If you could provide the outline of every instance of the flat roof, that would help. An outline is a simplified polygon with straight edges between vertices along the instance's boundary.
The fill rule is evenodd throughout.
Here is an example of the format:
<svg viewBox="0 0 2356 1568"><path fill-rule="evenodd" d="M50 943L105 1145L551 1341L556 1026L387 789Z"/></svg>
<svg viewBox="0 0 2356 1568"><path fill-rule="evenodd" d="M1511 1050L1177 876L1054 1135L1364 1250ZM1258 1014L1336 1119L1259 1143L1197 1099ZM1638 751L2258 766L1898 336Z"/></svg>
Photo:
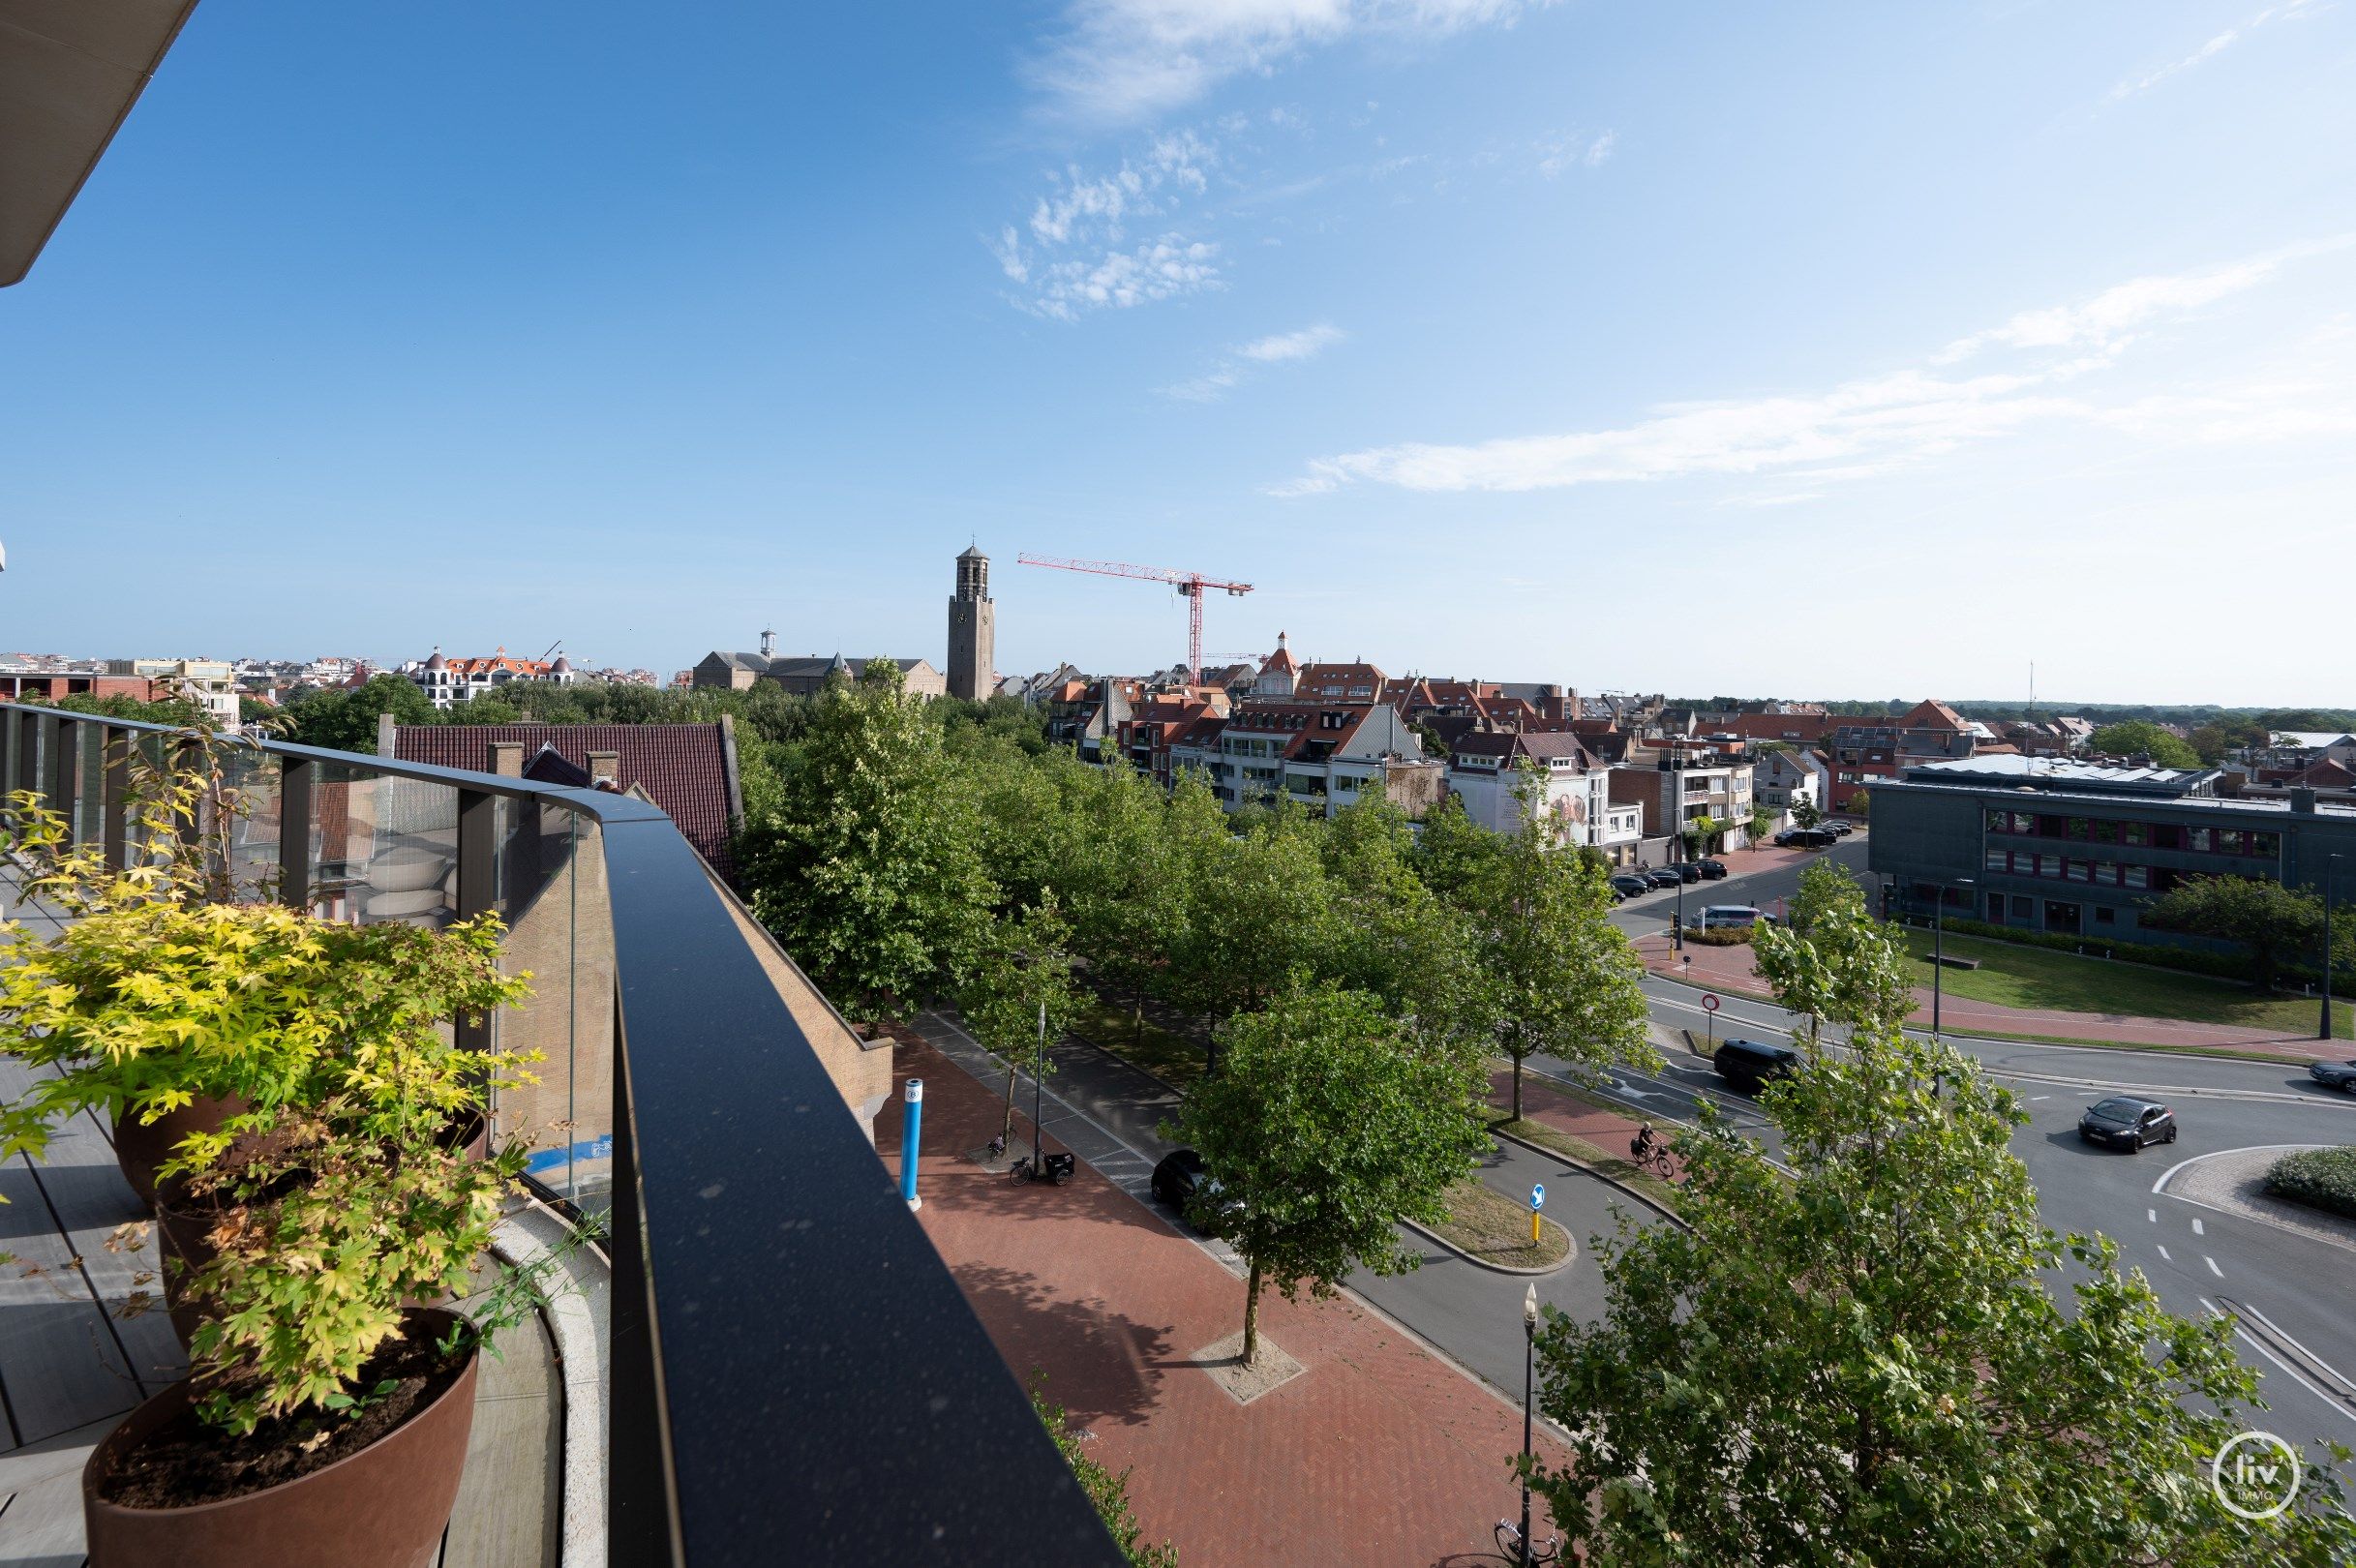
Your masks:
<svg viewBox="0 0 2356 1568"><path fill-rule="evenodd" d="M2190 769L2112 766L2070 759L2009 754L1997 754L1911 766L1907 775L1932 774L1962 779L1984 777L2009 784L2054 782L2114 787L2138 793L2190 790L2216 777L2220 769L2206 768Z"/></svg>
<svg viewBox="0 0 2356 1568"><path fill-rule="evenodd" d="M2175 796L2161 794L2103 793L2020 788L1992 780L1981 782L1963 780L1941 782L1912 779L1885 781L1873 787L1877 792L1888 789L1992 797L2025 809L2040 801L2081 802L2093 806L2160 806L2240 811L2285 816L2294 814L2289 799L2253 799L2247 797ZM2356 806L2318 801L2314 811L2295 814L2356 820Z"/></svg>

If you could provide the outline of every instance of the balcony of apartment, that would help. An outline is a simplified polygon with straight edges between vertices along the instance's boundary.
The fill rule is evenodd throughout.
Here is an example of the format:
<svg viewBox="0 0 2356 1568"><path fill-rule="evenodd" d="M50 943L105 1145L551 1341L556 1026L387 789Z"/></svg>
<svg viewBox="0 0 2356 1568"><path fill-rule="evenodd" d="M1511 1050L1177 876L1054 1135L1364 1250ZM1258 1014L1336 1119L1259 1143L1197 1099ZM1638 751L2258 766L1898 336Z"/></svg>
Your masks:
<svg viewBox="0 0 2356 1568"><path fill-rule="evenodd" d="M262 740L234 744L208 809L225 823L228 885L336 920L434 924L493 911L506 923L501 963L532 976L530 1001L483 1026L499 1048L539 1052L538 1084L503 1093L493 1110L495 1135L537 1133L527 1190L515 1195L496 1251L515 1261L566 1253L544 1309L483 1357L464 1482L438 1558L441 1568L705 1562L1119 1563L1121 1557L873 1149L872 1119L891 1096L890 1053L861 1041L654 807L627 797ZM151 1263L120 1245L152 1218L118 1172L104 1117L63 1128L44 1159L0 1171L0 1249L15 1254L0 1322L0 1563L81 1564L80 1468L91 1448L127 1411L187 1371L164 1313L136 1311L155 1288ZM156 769L188 765L183 732L0 703L0 785L36 792L118 868L144 853L128 797L135 754ZM0 857L0 910L42 930L60 917L20 900L21 866ZM589 1223L605 1240L565 1253L566 1235Z"/></svg>

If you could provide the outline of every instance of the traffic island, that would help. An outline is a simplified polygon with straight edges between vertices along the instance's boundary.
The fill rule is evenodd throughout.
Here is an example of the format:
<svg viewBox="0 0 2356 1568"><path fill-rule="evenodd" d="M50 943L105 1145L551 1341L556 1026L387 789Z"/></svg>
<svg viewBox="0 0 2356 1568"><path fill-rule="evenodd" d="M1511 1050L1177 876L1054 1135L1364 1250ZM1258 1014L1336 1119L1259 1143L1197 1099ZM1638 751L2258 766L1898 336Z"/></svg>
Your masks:
<svg viewBox="0 0 2356 1568"><path fill-rule="evenodd" d="M1476 1178L1468 1178L1450 1188L1444 1196L1449 1218L1430 1226L1409 1221L1411 1228L1436 1239L1475 1264L1501 1272L1548 1275L1567 1265L1577 1251L1569 1233L1552 1221L1542 1221L1533 1244L1530 1209L1488 1188Z"/></svg>
<svg viewBox="0 0 2356 1568"><path fill-rule="evenodd" d="M2187 1160L2165 1173L2154 1189L2160 1193L2226 1212L2356 1251L2356 1220L2279 1195L2270 1189L2270 1173L2289 1155L2335 1152L2332 1146L2286 1147L2278 1145L2227 1150Z"/></svg>

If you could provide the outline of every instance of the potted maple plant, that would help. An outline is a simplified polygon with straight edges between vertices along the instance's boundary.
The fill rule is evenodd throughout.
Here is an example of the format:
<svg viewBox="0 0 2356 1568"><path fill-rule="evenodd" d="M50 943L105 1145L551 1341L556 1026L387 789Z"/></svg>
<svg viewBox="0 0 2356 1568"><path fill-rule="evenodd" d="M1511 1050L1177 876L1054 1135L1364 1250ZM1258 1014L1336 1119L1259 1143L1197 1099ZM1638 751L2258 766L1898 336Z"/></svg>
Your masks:
<svg viewBox="0 0 2356 1568"><path fill-rule="evenodd" d="M173 1562L176 1568L258 1568L331 1563L356 1568L421 1568L432 1563L456 1496L470 1431L476 1363L489 1336L531 1311L536 1298L527 1278L510 1270L472 1315L423 1304L465 1292L526 1157L520 1140L486 1160L452 1145L429 1119L393 1113L365 1092L282 1112L263 1138L243 1140L187 1177L191 1190L217 1202L216 1250L183 1287L198 1311L192 1375L137 1406L93 1452L81 1476L88 1547L94 1568Z"/></svg>

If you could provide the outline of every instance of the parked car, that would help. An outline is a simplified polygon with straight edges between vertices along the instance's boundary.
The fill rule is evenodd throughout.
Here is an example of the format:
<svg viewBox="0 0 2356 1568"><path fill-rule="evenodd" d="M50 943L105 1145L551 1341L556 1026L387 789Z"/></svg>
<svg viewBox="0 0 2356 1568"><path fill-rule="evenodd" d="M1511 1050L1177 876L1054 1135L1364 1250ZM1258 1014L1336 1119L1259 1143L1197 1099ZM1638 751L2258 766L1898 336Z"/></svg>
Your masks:
<svg viewBox="0 0 2356 1568"><path fill-rule="evenodd" d="M1695 863L1688 861L1672 868L1678 882L1689 884L1699 883L1703 879L1700 871Z"/></svg>
<svg viewBox="0 0 2356 1568"><path fill-rule="evenodd" d="M1833 819L1824 819L1817 825L1818 830L1828 830L1837 837L1848 837L1854 830L1854 826L1846 822Z"/></svg>
<svg viewBox="0 0 2356 1568"><path fill-rule="evenodd" d="M1718 1074L1735 1086L1755 1093L1768 1082L1790 1075L1797 1070L1802 1059L1797 1051L1789 1047L1737 1039L1729 1039L1720 1045L1713 1057L1713 1065Z"/></svg>
<svg viewBox="0 0 2356 1568"><path fill-rule="evenodd" d="M1653 867L1645 872L1649 887L1656 889L1676 887L1682 878L1675 867Z"/></svg>
<svg viewBox="0 0 2356 1568"><path fill-rule="evenodd" d="M2085 1142L2138 1151L2150 1143L2174 1143L2178 1129L2170 1107L2132 1097L2111 1097L2088 1108L2078 1123L2078 1133Z"/></svg>
<svg viewBox="0 0 2356 1568"><path fill-rule="evenodd" d="M2341 1063L2319 1062L2311 1064L2309 1070L2311 1077L2324 1086L2356 1094L2356 1060Z"/></svg>
<svg viewBox="0 0 2356 1568"><path fill-rule="evenodd" d="M1651 890L1653 886L1646 874L1635 872L1622 872L1609 878L1610 887L1623 898L1640 896Z"/></svg>
<svg viewBox="0 0 2356 1568"><path fill-rule="evenodd" d="M1735 928L1747 927L1771 919L1755 906L1741 905L1717 905L1704 908L1699 922L1703 929Z"/></svg>
<svg viewBox="0 0 2356 1568"><path fill-rule="evenodd" d="M1151 1190L1156 1198L1167 1203L1184 1215L1190 1201L1198 1191L1208 1186L1215 1191L1199 1153L1190 1148L1182 1148L1165 1157L1155 1168L1151 1177Z"/></svg>
<svg viewBox="0 0 2356 1568"><path fill-rule="evenodd" d="M1826 828L1795 829L1776 834L1774 842L1780 846L1812 849L1827 848L1837 842L1837 835Z"/></svg>
<svg viewBox="0 0 2356 1568"><path fill-rule="evenodd" d="M1722 880L1730 874L1724 863L1714 859L1706 859L1693 863L1703 880Z"/></svg>

